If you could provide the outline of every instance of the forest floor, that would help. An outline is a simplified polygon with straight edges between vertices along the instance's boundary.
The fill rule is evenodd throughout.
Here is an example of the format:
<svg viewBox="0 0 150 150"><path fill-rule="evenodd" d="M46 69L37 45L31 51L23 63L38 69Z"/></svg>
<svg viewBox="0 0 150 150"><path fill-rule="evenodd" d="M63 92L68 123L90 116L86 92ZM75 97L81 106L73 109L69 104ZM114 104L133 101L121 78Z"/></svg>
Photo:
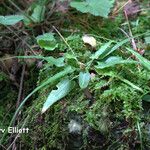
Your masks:
<svg viewBox="0 0 150 150"><path fill-rule="evenodd" d="M54 1L48 0L0 0L0 149L25 150L90 150L150 150L150 4L149 0L102 0L101 2L97 0L73 0L58 0Z"/></svg>

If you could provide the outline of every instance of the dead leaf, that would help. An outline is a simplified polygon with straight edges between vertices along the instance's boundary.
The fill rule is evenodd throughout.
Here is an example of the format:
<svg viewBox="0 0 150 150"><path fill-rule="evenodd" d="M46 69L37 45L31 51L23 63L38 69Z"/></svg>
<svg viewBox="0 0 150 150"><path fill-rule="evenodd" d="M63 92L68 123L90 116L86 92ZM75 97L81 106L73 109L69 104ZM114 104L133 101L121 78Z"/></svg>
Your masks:
<svg viewBox="0 0 150 150"><path fill-rule="evenodd" d="M127 16L131 17L135 17L140 11L140 6L138 2L136 1L129 1L129 3L127 3L124 7L124 12L126 12Z"/></svg>
<svg viewBox="0 0 150 150"><path fill-rule="evenodd" d="M69 8L69 4L71 0L57 0L56 3L56 11L58 12L65 13L63 14L67 13L67 12Z"/></svg>
<svg viewBox="0 0 150 150"><path fill-rule="evenodd" d="M93 99L93 97L89 89L87 87L84 91L84 94L87 99Z"/></svg>
<svg viewBox="0 0 150 150"><path fill-rule="evenodd" d="M82 38L82 39L84 43L89 45L93 48L97 47L96 46L96 39L93 37L88 35L84 35Z"/></svg>

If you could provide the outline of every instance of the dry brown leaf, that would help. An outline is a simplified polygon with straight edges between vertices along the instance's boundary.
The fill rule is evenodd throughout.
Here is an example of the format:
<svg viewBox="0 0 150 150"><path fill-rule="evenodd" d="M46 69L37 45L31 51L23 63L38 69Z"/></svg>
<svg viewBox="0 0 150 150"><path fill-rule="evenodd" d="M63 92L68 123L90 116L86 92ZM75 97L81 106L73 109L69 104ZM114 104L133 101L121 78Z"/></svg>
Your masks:
<svg viewBox="0 0 150 150"><path fill-rule="evenodd" d="M69 8L69 6L70 0L62 0L64 1L61 0L57 0L56 3L56 11L66 14L64 13L68 13L67 12Z"/></svg>
<svg viewBox="0 0 150 150"><path fill-rule="evenodd" d="M125 5L124 8L125 13L126 11L127 16L132 17L136 16L140 11L140 6L138 2L136 1L131 1Z"/></svg>

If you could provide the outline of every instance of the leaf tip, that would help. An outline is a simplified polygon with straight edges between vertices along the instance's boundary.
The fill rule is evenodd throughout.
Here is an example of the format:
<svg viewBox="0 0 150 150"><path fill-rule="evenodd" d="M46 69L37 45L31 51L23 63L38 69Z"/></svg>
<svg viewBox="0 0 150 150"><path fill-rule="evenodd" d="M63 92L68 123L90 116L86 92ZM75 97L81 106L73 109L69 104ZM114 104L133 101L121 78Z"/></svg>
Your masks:
<svg viewBox="0 0 150 150"><path fill-rule="evenodd" d="M45 113L47 109L44 107L43 106L41 113L41 114Z"/></svg>

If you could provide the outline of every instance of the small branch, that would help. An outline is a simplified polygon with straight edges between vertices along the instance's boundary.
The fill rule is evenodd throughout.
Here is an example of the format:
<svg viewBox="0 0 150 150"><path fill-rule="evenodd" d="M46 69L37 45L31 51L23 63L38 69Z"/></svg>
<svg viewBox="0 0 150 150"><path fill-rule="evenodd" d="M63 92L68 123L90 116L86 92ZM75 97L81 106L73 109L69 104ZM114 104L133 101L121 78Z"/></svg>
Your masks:
<svg viewBox="0 0 150 150"><path fill-rule="evenodd" d="M130 38L130 37L122 28L118 28L128 37L126 38Z"/></svg>
<svg viewBox="0 0 150 150"><path fill-rule="evenodd" d="M17 109L20 104L22 94L23 84L25 71L26 65L24 64L22 68L22 70L20 82L19 90L17 102L16 107Z"/></svg>
<svg viewBox="0 0 150 150"><path fill-rule="evenodd" d="M6 150L6 148L1 144L0 143L1 148L5 149Z"/></svg>
<svg viewBox="0 0 150 150"><path fill-rule="evenodd" d="M118 9L113 13L116 14L122 9L130 2L128 1L126 2Z"/></svg>
<svg viewBox="0 0 150 150"><path fill-rule="evenodd" d="M18 34L13 31L10 27L6 26L5 27L9 30L15 35L25 44L26 44L27 47L31 50L34 55L36 55L36 53L34 51L27 42L20 37L19 36Z"/></svg>
<svg viewBox="0 0 150 150"><path fill-rule="evenodd" d="M129 34L132 39L131 38L131 42L133 49L137 51L137 47L134 39L133 36L130 25L128 18L128 16L125 10L124 11L125 17L127 21L129 30Z"/></svg>
<svg viewBox="0 0 150 150"><path fill-rule="evenodd" d="M20 135L20 133L17 133L16 137L14 139L7 149L7 150L11 149L12 145L13 146ZM24 120L23 124L20 129L24 128L24 127L27 122L29 118L29 114ZM34 108L32 106L30 110Z"/></svg>
<svg viewBox="0 0 150 150"><path fill-rule="evenodd" d="M30 16L29 16L22 10L11 0L7 0L19 11L32 22L33 22L33 21Z"/></svg>
<svg viewBox="0 0 150 150"><path fill-rule="evenodd" d="M22 71L20 81L19 89L17 101L16 106L16 110L19 106L22 98L23 84L25 71L26 65L24 64L22 68ZM13 143L8 147L11 147L11 146L15 147L15 141L17 140L18 136L16 136ZM16 120L20 121L19 120L16 116L16 118L13 123L13 127L15 124ZM11 134L10 141L13 139L13 134ZM8 149L10 148L6 148Z"/></svg>
<svg viewBox="0 0 150 150"><path fill-rule="evenodd" d="M64 42L68 47L72 53L75 57L78 64L80 64L80 63L76 57L76 56L73 50L67 42L66 40L57 29L55 26L52 26L54 29L62 39Z"/></svg>

